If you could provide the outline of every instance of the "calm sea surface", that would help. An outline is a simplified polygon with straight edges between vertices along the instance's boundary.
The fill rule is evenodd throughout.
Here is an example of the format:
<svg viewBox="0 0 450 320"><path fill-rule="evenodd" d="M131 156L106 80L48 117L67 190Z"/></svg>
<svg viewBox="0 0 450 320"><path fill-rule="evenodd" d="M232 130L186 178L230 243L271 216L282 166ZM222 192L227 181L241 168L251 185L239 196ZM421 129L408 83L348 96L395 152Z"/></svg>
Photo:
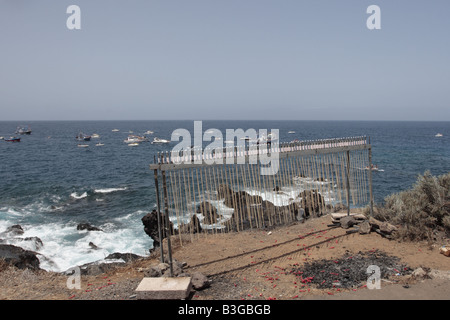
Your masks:
<svg viewBox="0 0 450 320"><path fill-rule="evenodd" d="M63 271L73 266L101 259L112 252L130 252L145 256L153 241L144 233L141 218L155 207L153 175L148 166L157 152L171 150L176 142L160 145L145 143L130 148L124 141L131 132L141 135L148 130L154 131L150 138L157 137L170 140L172 131L181 127L193 132L194 121L61 121L41 122L0 122L0 136L7 138L14 133L18 125L29 125L33 131L31 135L21 135L22 141L18 143L0 141L0 233L13 224L20 224L25 232L22 238L38 236L45 245L37 251L42 254L41 267L50 270ZM375 202L381 202L389 194L410 188L418 176L428 170L435 176L450 172L450 122L280 121L203 121L203 132L212 128L220 129L225 136L226 129L279 129L281 142L287 142L295 139L304 140L369 135L373 148L373 163L385 171L373 173L373 183ZM87 142L88 148L79 148L75 136L81 131L88 134L96 133L101 137ZM76 225L81 222L86 222L101 228L104 232L76 231ZM8 238L7 242L29 249L36 250L30 242ZM100 248L96 251L89 247L90 241ZM435 137L438 132L443 137ZM96 146L100 141L104 146Z"/></svg>

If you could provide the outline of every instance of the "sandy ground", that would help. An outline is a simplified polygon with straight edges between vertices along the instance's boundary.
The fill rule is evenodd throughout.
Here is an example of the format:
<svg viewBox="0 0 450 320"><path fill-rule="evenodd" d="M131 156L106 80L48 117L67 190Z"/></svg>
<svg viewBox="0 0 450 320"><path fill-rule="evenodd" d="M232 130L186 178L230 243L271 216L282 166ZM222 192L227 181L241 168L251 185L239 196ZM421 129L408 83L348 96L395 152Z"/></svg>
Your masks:
<svg viewBox="0 0 450 320"><path fill-rule="evenodd" d="M419 267L440 270L445 275L450 275L450 258L439 253L438 245L431 246L426 243L399 242L386 239L375 233L360 235L356 233L347 235L343 228L329 228L330 216L308 220L306 223L296 223L271 230L252 230L236 233L197 236L192 242L185 238L181 239L175 235L172 239L174 259L187 262L186 273L192 273L198 271L208 276L211 283L211 287L191 293L190 300L267 300L342 299L348 300L359 299L450 299L450 276L428 280L419 281L406 277L399 277L382 281L381 289L368 290L364 285L348 290L337 288L319 290L307 283L302 283L290 270L308 261L338 258L346 253L355 253L378 249L400 258L402 262L414 269ZM19 300L136 300L135 289L144 276L142 270L159 262L159 257L155 255L97 276L81 276L81 289L67 289L67 276L43 271L37 272L7 269L0 272L0 299Z"/></svg>

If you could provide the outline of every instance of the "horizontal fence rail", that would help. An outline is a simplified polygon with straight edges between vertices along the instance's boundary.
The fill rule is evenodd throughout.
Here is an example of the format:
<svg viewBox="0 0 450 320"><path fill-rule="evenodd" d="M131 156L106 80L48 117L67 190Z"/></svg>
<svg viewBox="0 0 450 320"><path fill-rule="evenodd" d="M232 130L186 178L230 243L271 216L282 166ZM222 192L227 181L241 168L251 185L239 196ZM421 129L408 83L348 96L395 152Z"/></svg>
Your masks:
<svg viewBox="0 0 450 320"><path fill-rule="evenodd" d="M368 149L371 147L366 136L355 137L328 139L301 141L282 143L274 142L262 144L251 143L243 146L234 146L216 149L212 150L207 148L195 147L190 148L181 152L164 152L158 153L154 159L154 163L150 165L150 169L166 170L179 169L198 166L228 164L246 163L250 157L262 155L271 155L276 153L280 159L288 157L314 154L325 153L333 153L342 151Z"/></svg>

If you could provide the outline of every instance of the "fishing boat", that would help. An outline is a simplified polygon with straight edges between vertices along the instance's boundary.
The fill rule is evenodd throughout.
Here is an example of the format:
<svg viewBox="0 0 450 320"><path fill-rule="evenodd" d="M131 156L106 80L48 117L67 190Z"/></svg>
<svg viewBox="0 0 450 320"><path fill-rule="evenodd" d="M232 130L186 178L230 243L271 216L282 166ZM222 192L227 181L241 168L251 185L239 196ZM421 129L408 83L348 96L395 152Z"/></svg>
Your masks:
<svg viewBox="0 0 450 320"><path fill-rule="evenodd" d="M129 144L134 143L138 143L148 141L148 139L142 136L133 135L129 135L127 139L124 140L124 142Z"/></svg>
<svg viewBox="0 0 450 320"><path fill-rule="evenodd" d="M444 134L438 133L434 136L437 137L442 137L443 135Z"/></svg>
<svg viewBox="0 0 450 320"><path fill-rule="evenodd" d="M23 134L30 135L32 131L31 130L28 126L24 127L19 127L21 126L17 127L16 132L14 133L19 134Z"/></svg>
<svg viewBox="0 0 450 320"><path fill-rule="evenodd" d="M20 138L16 137L11 137L8 139L4 139L4 141L9 142L20 142L21 140Z"/></svg>
<svg viewBox="0 0 450 320"><path fill-rule="evenodd" d="M166 144L171 142L169 140L161 139L157 137L155 137L152 142L152 144Z"/></svg>
<svg viewBox="0 0 450 320"><path fill-rule="evenodd" d="M91 136L89 135L83 134L85 133L80 132L76 137L76 140L81 141L89 141L91 140Z"/></svg>

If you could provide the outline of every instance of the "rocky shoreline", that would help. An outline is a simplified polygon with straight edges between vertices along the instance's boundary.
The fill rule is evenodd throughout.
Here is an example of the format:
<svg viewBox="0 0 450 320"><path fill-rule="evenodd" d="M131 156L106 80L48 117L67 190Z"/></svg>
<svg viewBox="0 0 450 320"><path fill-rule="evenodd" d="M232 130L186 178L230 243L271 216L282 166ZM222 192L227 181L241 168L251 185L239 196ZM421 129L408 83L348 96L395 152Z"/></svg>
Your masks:
<svg viewBox="0 0 450 320"><path fill-rule="evenodd" d="M293 201L288 205L276 206L269 201L263 200L261 196L251 195L244 191L235 192L228 185L220 185L217 189L217 195L219 199L223 199L226 206L233 209L233 215L225 223L227 232L240 231L257 226L266 229L285 224L288 221L304 221L313 216L320 216L326 212L334 212L344 209L345 205L339 204L335 206L325 205L325 200L321 194L315 190L304 191L298 195L297 201ZM20 269L28 268L34 270L40 270L40 258L49 260L37 251L45 245L39 237L20 237L25 232L20 225L12 225L0 234L0 259ZM176 229L171 221L167 229L164 223L165 214L161 214L162 219L162 240L159 235L156 209L142 217L144 231L153 241L153 247L148 251L153 252L159 247L161 242L166 238L169 230L171 234L189 234L205 232L202 228L202 224L210 225L218 222L221 217L215 207L209 201L204 201L197 206L196 214L193 214L189 223L183 224ZM114 252L103 259L70 268L61 273L65 274L78 266L83 274L95 275L144 257L135 254ZM90 232L103 232L103 230L86 222L82 222L77 225L76 229L80 231L86 230ZM256 221L243 214L249 210L261 210L261 216L265 217L264 221ZM98 248L97 244L90 242L89 247L94 250ZM21 247L23 243L27 244L26 248L34 248L30 251ZM282 192L278 189L274 188L274 192ZM201 222L198 216L203 217Z"/></svg>

